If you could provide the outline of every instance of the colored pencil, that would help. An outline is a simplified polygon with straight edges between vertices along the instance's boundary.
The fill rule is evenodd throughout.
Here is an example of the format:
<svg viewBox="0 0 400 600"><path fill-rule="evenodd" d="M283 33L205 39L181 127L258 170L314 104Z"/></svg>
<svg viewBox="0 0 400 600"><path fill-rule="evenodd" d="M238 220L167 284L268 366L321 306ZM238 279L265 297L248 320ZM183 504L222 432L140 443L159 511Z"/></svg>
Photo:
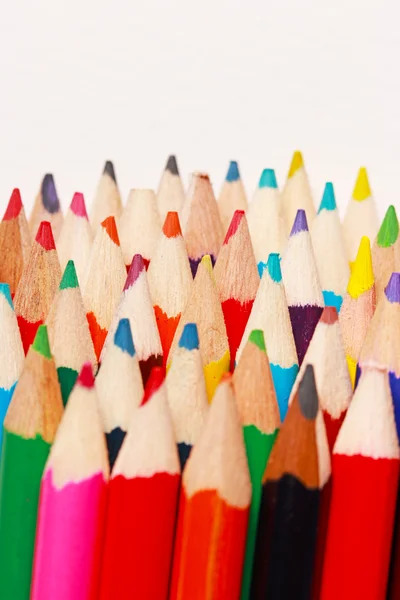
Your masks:
<svg viewBox="0 0 400 600"><path fill-rule="evenodd" d="M202 600L214 598L220 600L231 600L240 596L241 583L251 494L251 487L243 436L230 378L220 383L211 405L204 429L188 460L183 474L178 516L170 594L169 600Z"/></svg>
<svg viewBox="0 0 400 600"><path fill-rule="evenodd" d="M43 178L39 191L35 199L33 208L29 220L29 226L32 235L35 235L42 221L48 221L51 225L55 241L57 240L60 233L63 222L63 215L55 184L54 178L52 174L46 174Z"/></svg>
<svg viewBox="0 0 400 600"><path fill-rule="evenodd" d="M318 448L315 422L318 412L318 400L313 371L313 367L309 365L300 384L270 455L263 479L263 485L251 596L255 600L267 598L271 600L287 598L306 599L310 597L315 556L319 501L319 469Z"/></svg>
<svg viewBox="0 0 400 600"><path fill-rule="evenodd" d="M337 209L333 184L329 181L325 186L322 199L316 216L312 224L311 236L316 264L323 295L325 306L334 306L340 312L350 274L349 264L344 243L340 218Z"/></svg>
<svg viewBox="0 0 400 600"><path fill-rule="evenodd" d="M133 342L129 319L125 318L119 321L113 340L107 351L96 379L99 407L104 430L106 437L110 467L112 469L129 426L134 408L141 404L143 393L143 383L138 361Z"/></svg>
<svg viewBox="0 0 400 600"><path fill-rule="evenodd" d="M299 210L296 216L285 253L282 262L282 273L296 348L300 367L313 334L322 312L324 304L318 273L307 223L306 215L304 210Z"/></svg>
<svg viewBox="0 0 400 600"><path fill-rule="evenodd" d="M126 271L114 217L110 216L102 222L94 240L90 257L87 265L83 295L87 318L97 360L99 360L102 349L123 288L126 277Z"/></svg>
<svg viewBox="0 0 400 600"><path fill-rule="evenodd" d="M360 243L363 236L369 237L369 239L374 240L378 230L378 217L375 202L371 190L366 167L360 167L352 195L348 203L345 215L343 221L343 228L344 238L347 249L347 255L351 264L355 261Z"/></svg>
<svg viewBox="0 0 400 600"><path fill-rule="evenodd" d="M0 283L0 336L1 340L0 351L0 458L1 452L3 433L3 423L17 383L22 371L24 362L24 354L17 321L14 311L9 285L5 283Z"/></svg>
<svg viewBox="0 0 400 600"><path fill-rule="evenodd" d="M262 491L262 479L270 453L280 426L280 416L273 382L266 352L264 337L262 330L253 330L250 335L233 376L233 380L236 399L240 420L242 424L252 488L252 497L249 518L241 594L241 599L246 600L250 598L252 576L254 556Z"/></svg>
<svg viewBox="0 0 400 600"><path fill-rule="evenodd" d="M49 222L41 222L36 237L32 245L27 263L24 267L14 299L14 305L25 353L26 354L35 337L39 325L44 323L61 279L61 271L57 253L54 242L51 226Z"/></svg>
<svg viewBox="0 0 400 600"><path fill-rule="evenodd" d="M218 205L224 234L228 229L233 216L236 210L246 211L247 207L247 202L246 193L240 175L238 164L236 161L230 161L227 173L219 195Z"/></svg>
<svg viewBox="0 0 400 600"><path fill-rule="evenodd" d="M247 223L244 211L237 210L234 214L214 268L215 278L224 316L230 349L231 365L231 370L234 369L236 353L242 338L257 292L259 284L259 277Z"/></svg>
<svg viewBox="0 0 400 600"><path fill-rule="evenodd" d="M12 193L2 220L0 224L0 255L2 259L0 262L0 281L9 285L11 296L13 299L22 274L23 269L28 260L31 244L31 237L19 189L15 188Z"/></svg>
<svg viewBox="0 0 400 600"><path fill-rule="evenodd" d="M196 323L200 344L200 350L203 364L207 395L210 402L213 397L215 390L223 374L229 370L230 362L229 344L222 309L217 290L213 272L211 257L206 254L200 262L186 307L181 316L170 351L170 360L173 360L174 352L182 335L184 327L187 323Z"/></svg>
<svg viewBox="0 0 400 600"><path fill-rule="evenodd" d="M34 342L28 353L4 422L2 454L0 472L0 597L4 600L25 600L29 598L40 482L47 457L63 412L63 408L55 364L50 352L46 326L41 325L38 329Z"/></svg>
<svg viewBox="0 0 400 600"><path fill-rule="evenodd" d="M399 473L399 449L387 376L384 371L370 369L363 372L335 445L332 462L333 476L331 507L327 538L321 594L321 600L352 600L359 597L365 600L385 600Z"/></svg>
<svg viewBox="0 0 400 600"><path fill-rule="evenodd" d="M287 232L290 232L297 213L301 209L306 213L307 221L311 224L315 216L315 208L311 188L305 167L301 151L295 151L293 155L286 182L282 191L282 198L283 212L285 216Z"/></svg>
<svg viewBox="0 0 400 600"><path fill-rule="evenodd" d="M167 600L180 477L179 461L168 407L162 369L155 368L147 384L145 403L134 412L130 427L114 467L110 483L102 571L100 600L108 600L137 598L143 600Z"/></svg>
<svg viewBox="0 0 400 600"><path fill-rule="evenodd" d="M277 183L274 169L264 169L260 177L259 183L247 210L247 217L249 230L260 277L265 269L269 255L273 253L283 254L282 253L286 244L286 225L282 215L281 198Z"/></svg>
<svg viewBox="0 0 400 600"><path fill-rule="evenodd" d="M112 161L106 161L102 174L98 183L94 198L91 206L90 217L90 221L94 232L96 233L102 222L110 216L113 216L117 221L120 216L122 211L122 204L115 173L114 167Z"/></svg>
<svg viewBox="0 0 400 600"><path fill-rule="evenodd" d="M384 294L385 287L388 283L392 273L396 271L400 271L400 247L399 224L394 206L390 205L383 220L377 236L372 247L372 254L373 268L375 277L376 297L377 305Z"/></svg>
<svg viewBox="0 0 400 600"><path fill-rule="evenodd" d="M341 309L340 318L343 339L351 381L354 389L356 377L356 367L370 322L375 310L376 301L375 296L374 273L373 273L371 252L369 239L366 236L361 239L359 250L356 259L354 263L345 298Z"/></svg>
<svg viewBox="0 0 400 600"><path fill-rule="evenodd" d="M183 470L192 448L202 431L208 410L208 401L203 370L203 365L199 348L199 340L197 327L195 323L187 323L184 327L170 367L166 379L168 401L177 445L181 469Z"/></svg>
<svg viewBox="0 0 400 600"><path fill-rule="evenodd" d="M90 333L85 310L74 264L71 259L67 264L58 290L55 295L46 321L50 343L56 366L64 406L65 406L84 362L91 362L93 369L98 368L92 340Z"/></svg>
<svg viewBox="0 0 400 600"><path fill-rule="evenodd" d="M128 269L135 254L141 254L147 268L152 257L161 232L161 221L157 206L157 201L154 191L150 189L135 189L131 190L125 207L120 220L119 227L122 249L126 266Z"/></svg>
<svg viewBox="0 0 400 600"><path fill-rule="evenodd" d="M170 154L161 177L157 193L157 205L161 220L163 223L168 212L179 212L183 204L185 197L184 190L178 167L176 157Z"/></svg>
<svg viewBox="0 0 400 600"><path fill-rule="evenodd" d="M97 400L91 363L85 363L70 398L50 452L41 483L31 600L82 600L98 598L98 583L106 500L106 489L108 477L108 462L103 432L97 405Z"/></svg>
<svg viewBox="0 0 400 600"><path fill-rule="evenodd" d="M219 211L209 176L204 173L193 173L188 192L180 213L180 219L193 277L196 275L198 266L203 256L209 254L213 265L214 265L223 241L223 229L219 214Z"/></svg>
<svg viewBox="0 0 400 600"><path fill-rule="evenodd" d="M73 197L69 208L65 217L64 221L57 244L57 249L62 271L64 271L69 260L73 260L80 284L83 285L86 272L86 268L89 260L93 239L92 229L87 215L84 197L82 193L76 192Z"/></svg>
<svg viewBox="0 0 400 600"><path fill-rule="evenodd" d="M289 397L298 372L298 360L282 278L279 254L271 253L268 259L245 331L236 356L236 361L240 360L242 352L252 330L259 329L263 331L268 351L268 356L279 408L281 421L283 421L287 413Z"/></svg>
<svg viewBox="0 0 400 600"><path fill-rule="evenodd" d="M163 227L161 234L156 245L148 271L148 282L163 351L164 366L166 365L170 349L181 314L187 303L193 280L184 240L182 236L179 219L177 212L168 212Z"/></svg>
<svg viewBox="0 0 400 600"><path fill-rule="evenodd" d="M143 383L146 384L152 368L163 364L162 348L159 334L152 305L144 262L141 255L135 255L128 273L122 294L105 343L102 355L103 360L107 351L108 345L112 343L120 318L128 318L142 375Z"/></svg>

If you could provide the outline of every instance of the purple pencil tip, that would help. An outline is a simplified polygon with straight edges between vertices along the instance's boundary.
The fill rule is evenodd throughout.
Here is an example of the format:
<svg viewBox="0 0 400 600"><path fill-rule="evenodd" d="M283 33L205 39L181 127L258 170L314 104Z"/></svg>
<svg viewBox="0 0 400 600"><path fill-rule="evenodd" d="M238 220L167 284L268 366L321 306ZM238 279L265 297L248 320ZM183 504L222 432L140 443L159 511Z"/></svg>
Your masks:
<svg viewBox="0 0 400 600"><path fill-rule="evenodd" d="M300 208L297 212L292 228L290 235L291 236L293 236L303 231L309 232L308 231L308 227L306 214L304 210Z"/></svg>
<svg viewBox="0 0 400 600"><path fill-rule="evenodd" d="M385 294L387 299L392 303L400 303L400 273L394 272L391 276L389 281L385 289Z"/></svg>

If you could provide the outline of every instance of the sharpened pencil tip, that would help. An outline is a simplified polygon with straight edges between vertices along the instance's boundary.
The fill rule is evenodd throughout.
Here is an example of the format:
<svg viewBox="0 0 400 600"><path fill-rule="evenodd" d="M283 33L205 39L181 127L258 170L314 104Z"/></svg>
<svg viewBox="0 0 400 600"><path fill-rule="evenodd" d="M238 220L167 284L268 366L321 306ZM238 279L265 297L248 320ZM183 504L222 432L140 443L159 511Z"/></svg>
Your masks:
<svg viewBox="0 0 400 600"><path fill-rule="evenodd" d="M308 225L305 210L301 209L300 208L297 212L291 231L290 236L291 237L301 232L308 232Z"/></svg>
<svg viewBox="0 0 400 600"><path fill-rule="evenodd" d="M199 349L199 341L197 325L194 323L187 323L184 327L182 334L179 341L179 347L183 348L190 351L195 349Z"/></svg>
<svg viewBox="0 0 400 600"><path fill-rule="evenodd" d="M132 357L135 355L135 350L131 330L130 323L128 318L123 318L119 320L119 322L114 337L114 344L123 351L127 353Z"/></svg>
<svg viewBox="0 0 400 600"><path fill-rule="evenodd" d="M7 221L16 218L20 214L22 207L22 203L20 191L18 188L15 188L11 195L4 215L3 220Z"/></svg>
<svg viewBox="0 0 400 600"><path fill-rule="evenodd" d="M365 200L371 196L371 190L368 176L366 167L360 167L357 178L352 195L353 199L360 202Z"/></svg>
<svg viewBox="0 0 400 600"><path fill-rule="evenodd" d="M298 150L294 152L289 170L287 178L291 178L300 168L304 167L304 163L302 153Z"/></svg>
<svg viewBox="0 0 400 600"><path fill-rule="evenodd" d="M42 203L45 208L48 212L52 214L57 213L60 209L60 204L55 184L54 178L52 174L46 174L43 179L41 188L42 198Z"/></svg>
<svg viewBox="0 0 400 600"><path fill-rule="evenodd" d="M112 241L119 247L120 243L116 224L114 216L108 216L101 224L104 229L105 229L109 236Z"/></svg>
<svg viewBox="0 0 400 600"><path fill-rule="evenodd" d="M334 189L332 182L326 182L321 202L318 211L319 214L323 210L332 211L336 209L336 203Z"/></svg>
<svg viewBox="0 0 400 600"><path fill-rule="evenodd" d="M320 319L321 322L329 325L334 323L338 321L338 315L336 307L330 306L328 306L324 308L322 313Z"/></svg>
<svg viewBox="0 0 400 600"><path fill-rule="evenodd" d="M143 258L141 254L135 254L132 260L132 262L128 272L127 278L125 282L124 289L123 291L125 291L131 287L136 281L141 273L141 272L145 270L145 266Z"/></svg>
<svg viewBox="0 0 400 600"><path fill-rule="evenodd" d="M372 288L374 284L374 277L371 252L369 237L363 236L360 243L356 259L353 266L347 290L351 297L356 298L366 291Z"/></svg>
<svg viewBox="0 0 400 600"><path fill-rule="evenodd" d="M389 281L385 289L385 294L387 299L392 303L400 303L400 273L394 272L391 276Z"/></svg>
<svg viewBox="0 0 400 600"><path fill-rule="evenodd" d="M142 405L149 401L151 398L157 391L161 386L163 382L165 377L165 373L163 367L153 367L146 385L145 388L143 397L142 401Z"/></svg>
<svg viewBox="0 0 400 600"><path fill-rule="evenodd" d="M81 370L77 380L77 384L81 385L81 386L89 389L94 387L95 380L94 379L93 370L92 366L90 362L86 362L83 366Z"/></svg>
<svg viewBox="0 0 400 600"><path fill-rule="evenodd" d="M36 242L38 242L46 251L55 250L55 246L54 239L50 222L46 221L42 221L39 226L36 237Z"/></svg>
<svg viewBox="0 0 400 600"><path fill-rule="evenodd" d="M377 243L380 247L387 248L393 245L397 240L399 232L399 224L395 208L393 205L390 205L387 210L378 233L377 238Z"/></svg>
<svg viewBox="0 0 400 600"><path fill-rule="evenodd" d="M271 169L267 168L263 170L259 180L258 188L265 188L263 187L277 189L277 182L275 173L274 169Z"/></svg>
<svg viewBox="0 0 400 600"><path fill-rule="evenodd" d="M76 272L75 265L73 260L69 260L65 268L60 284L59 289L61 290L66 289L70 289L78 288L79 284Z"/></svg>
<svg viewBox="0 0 400 600"><path fill-rule="evenodd" d="M78 216L81 217L88 219L88 216L85 203L84 196L83 194L79 192L75 192L71 202L70 208L73 213Z"/></svg>
<svg viewBox="0 0 400 600"><path fill-rule="evenodd" d="M104 174L108 175L116 184L116 178L113 162L108 160L109 161L106 161L103 171L103 175Z"/></svg>
<svg viewBox="0 0 400 600"><path fill-rule="evenodd" d="M40 325L36 333L32 346L34 350L46 358L51 359L52 357L50 349L47 326L45 325Z"/></svg>
<svg viewBox="0 0 400 600"><path fill-rule="evenodd" d="M179 176L179 171L177 163L176 156L171 154L168 158L165 168L165 170L169 171L172 175L175 175Z"/></svg>
<svg viewBox="0 0 400 600"><path fill-rule="evenodd" d="M230 238L234 236L238 229L245 215L245 211L243 210L236 210L234 213L227 232L225 237L224 244L226 244L229 242Z"/></svg>
<svg viewBox="0 0 400 600"><path fill-rule="evenodd" d="M268 257L266 268L269 275L272 280L276 283L280 283L282 280L282 276L280 262L281 258L278 253L270 253Z"/></svg>
<svg viewBox="0 0 400 600"><path fill-rule="evenodd" d="M240 179L240 175L238 165L239 164L235 161L230 161L230 162L226 176L226 181L229 182L234 182L239 180Z"/></svg>
<svg viewBox="0 0 400 600"><path fill-rule="evenodd" d="M177 237L182 235L178 213L174 211L169 211L166 216L163 227L163 231L164 235L168 238L172 238Z"/></svg>
<svg viewBox="0 0 400 600"><path fill-rule="evenodd" d="M315 380L314 369L312 365L307 365L302 379L300 382L298 392L298 396L300 408L303 415L306 419L311 420L315 419L317 415L319 406L318 398Z"/></svg>
<svg viewBox="0 0 400 600"><path fill-rule="evenodd" d="M5 298L12 309L14 310L14 309L11 296L10 288L8 284L4 283L0 283L0 294L2 294Z"/></svg>
<svg viewBox="0 0 400 600"><path fill-rule="evenodd" d="M249 337L249 341L255 344L261 351L266 352L266 349L264 335L263 331L260 329L256 329L258 330L252 330Z"/></svg>

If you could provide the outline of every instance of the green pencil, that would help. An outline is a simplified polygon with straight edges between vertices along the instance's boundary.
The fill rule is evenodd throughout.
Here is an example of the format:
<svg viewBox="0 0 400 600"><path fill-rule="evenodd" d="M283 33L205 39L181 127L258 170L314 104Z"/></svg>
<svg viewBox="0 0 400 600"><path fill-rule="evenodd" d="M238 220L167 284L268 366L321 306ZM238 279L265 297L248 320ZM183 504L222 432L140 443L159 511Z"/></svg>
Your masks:
<svg viewBox="0 0 400 600"><path fill-rule="evenodd" d="M241 600L249 600L250 594L254 555L262 490L262 479L268 459L280 425L279 411L275 391L265 347L264 336L262 330L253 330L243 351L233 378L237 404L242 424L252 486L252 500L250 510L242 583Z"/></svg>
<svg viewBox="0 0 400 600"><path fill-rule="evenodd" d="M400 267L400 247L399 224L395 208L391 204L388 208L379 230L378 234L372 247L372 253L373 267L375 278L376 306L384 294L384 290L393 272L399 271Z"/></svg>
<svg viewBox="0 0 400 600"><path fill-rule="evenodd" d="M51 355L46 326L42 325L38 329L33 345L29 349L21 376L18 382L4 422L3 447L0 470L0 600L29 600L39 492L41 479L47 457L63 412L62 400L54 361Z"/></svg>

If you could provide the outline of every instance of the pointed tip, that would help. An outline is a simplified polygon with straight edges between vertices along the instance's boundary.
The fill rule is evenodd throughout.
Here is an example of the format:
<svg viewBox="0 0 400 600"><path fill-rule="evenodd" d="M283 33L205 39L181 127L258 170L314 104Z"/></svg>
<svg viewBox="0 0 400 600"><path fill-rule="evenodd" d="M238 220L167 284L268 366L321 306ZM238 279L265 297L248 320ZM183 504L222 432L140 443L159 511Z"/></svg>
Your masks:
<svg viewBox="0 0 400 600"><path fill-rule="evenodd" d="M86 362L83 366L78 377L77 382L80 386L90 389L94 387L95 379L94 380L93 370L92 366L90 362Z"/></svg>
<svg viewBox="0 0 400 600"><path fill-rule="evenodd" d="M277 189L277 182L275 173L274 169L271 169L267 168L263 170L259 180L258 188L265 188L263 187Z"/></svg>
<svg viewBox="0 0 400 600"><path fill-rule="evenodd" d="M338 321L338 315L336 307L330 306L328 306L324 308L322 313L320 319L321 322L329 325L334 323Z"/></svg>
<svg viewBox="0 0 400 600"><path fill-rule="evenodd" d="M8 284L6 283L0 283L0 294L2 294L5 298L12 309L14 310L14 309L11 296L10 288Z"/></svg>
<svg viewBox="0 0 400 600"><path fill-rule="evenodd" d="M353 266L348 286L348 293L354 298L356 298L366 291L372 288L374 284L374 278L372 260L370 242L368 237L365 236L361 239L356 259Z"/></svg>
<svg viewBox="0 0 400 600"><path fill-rule="evenodd" d="M335 198L334 187L332 182L326 182L321 202L318 211L319 214L323 210L332 211L336 210L337 207Z"/></svg>
<svg viewBox="0 0 400 600"><path fill-rule="evenodd" d="M394 272L391 276L389 281L385 289L385 295L389 302L394 303L400 303L400 273Z"/></svg>
<svg viewBox="0 0 400 600"><path fill-rule="evenodd" d="M60 284L59 289L61 290L78 288L79 284L76 272L75 265L73 260L69 260L65 268Z"/></svg>
<svg viewBox="0 0 400 600"><path fill-rule="evenodd" d="M142 255L138 254L135 254L132 260L127 276L123 290L124 291L128 290L135 283L139 276L142 271L145 271L145 264Z"/></svg>
<svg viewBox="0 0 400 600"><path fill-rule="evenodd" d="M365 167L360 167L357 178L352 195L353 199L357 201L361 201L365 200L371 196L371 190L368 176L367 171Z"/></svg>
<svg viewBox="0 0 400 600"><path fill-rule="evenodd" d="M211 257L209 254L207 254L203 256L200 262L199 266L202 265L202 267L206 269L209 274L212 274L213 272L213 267Z"/></svg>
<svg viewBox="0 0 400 600"><path fill-rule="evenodd" d="M269 275L272 280L276 283L281 283L282 279L282 276L280 262L281 258L278 253L270 253L268 257L266 268Z"/></svg>
<svg viewBox="0 0 400 600"><path fill-rule="evenodd" d="M393 205L390 205L387 210L384 218L380 227L377 237L377 243L380 247L387 248L393 245L396 241L398 237L399 231L399 224L395 208Z"/></svg>
<svg viewBox="0 0 400 600"><path fill-rule="evenodd" d="M13 219L17 217L20 213L22 209L22 201L20 191L17 187L12 192L5 212L3 218L5 221Z"/></svg>
<svg viewBox="0 0 400 600"><path fill-rule="evenodd" d="M287 178L291 178L300 168L304 167L304 163L302 153L298 150L294 152L289 170Z"/></svg>
<svg viewBox="0 0 400 600"><path fill-rule="evenodd" d="M142 401L142 405L148 402L161 386L163 382L165 377L165 373L163 367L153 367L148 380L146 384Z"/></svg>
<svg viewBox="0 0 400 600"><path fill-rule="evenodd" d="M228 169L225 180L228 182L234 182L239 180L240 179L240 175L238 165L239 164L235 161L230 161Z"/></svg>
<svg viewBox="0 0 400 600"><path fill-rule="evenodd" d="M242 221L245 216L245 211L243 210L236 210L234 213L224 240L224 245L226 245L233 236L234 236L238 229Z"/></svg>
<svg viewBox="0 0 400 600"><path fill-rule="evenodd" d="M171 154L168 158L165 168L165 170L170 172L173 175L179 176L179 171L177 163L176 156Z"/></svg>
<svg viewBox="0 0 400 600"><path fill-rule="evenodd" d="M116 184L116 178L114 166L112 161L107 160L105 163L103 171L104 176L105 175L108 175Z"/></svg>
<svg viewBox="0 0 400 600"><path fill-rule="evenodd" d="M249 342L251 342L257 346L261 351L266 352L266 349L264 335L263 331L259 329L256 329L251 331L249 338Z"/></svg>
<svg viewBox="0 0 400 600"><path fill-rule="evenodd" d="M43 179L41 188L42 198L42 203L46 210L50 213L57 213L60 209L60 204L55 184L54 178L52 174L46 174Z"/></svg>
<svg viewBox="0 0 400 600"><path fill-rule="evenodd" d="M184 327L182 334L179 341L179 347L183 348L190 351L192 350L199 349L199 341L197 325L194 323L187 323Z"/></svg>
<svg viewBox="0 0 400 600"><path fill-rule="evenodd" d="M290 233L290 237L291 237L303 231L308 232L308 225L305 210L301 209L299 209L296 214L296 216Z"/></svg>
<svg viewBox="0 0 400 600"><path fill-rule="evenodd" d="M168 238L172 238L177 237L182 235L179 218L178 213L174 211L169 211L166 216L163 227L163 231L164 235Z"/></svg>
<svg viewBox="0 0 400 600"><path fill-rule="evenodd" d="M39 226L35 240L42 246L45 251L55 250L55 246L54 239L50 222L46 221L42 221Z"/></svg>
<svg viewBox="0 0 400 600"><path fill-rule="evenodd" d="M300 382L298 390L298 396L300 408L303 415L307 420L314 420L317 416L319 405L314 373L314 369L312 365L307 365L302 379Z"/></svg>
<svg viewBox="0 0 400 600"><path fill-rule="evenodd" d="M34 350L46 358L51 359L52 357L50 349L47 326L45 325L40 325L37 330L32 346Z"/></svg>
<svg viewBox="0 0 400 600"><path fill-rule="evenodd" d="M128 318L123 318L119 320L119 321L114 337L114 344L123 351L127 353L132 357L135 355L135 350L131 330L130 323Z"/></svg>
<svg viewBox="0 0 400 600"><path fill-rule="evenodd" d="M71 211L77 216L82 217L88 219L88 216L85 203L84 196L83 194L79 192L75 192L71 202L70 207Z"/></svg>
<svg viewBox="0 0 400 600"><path fill-rule="evenodd" d="M116 222L114 216L108 216L101 224L102 226L108 234L108 235L113 242L119 247L120 243L117 229Z"/></svg>

